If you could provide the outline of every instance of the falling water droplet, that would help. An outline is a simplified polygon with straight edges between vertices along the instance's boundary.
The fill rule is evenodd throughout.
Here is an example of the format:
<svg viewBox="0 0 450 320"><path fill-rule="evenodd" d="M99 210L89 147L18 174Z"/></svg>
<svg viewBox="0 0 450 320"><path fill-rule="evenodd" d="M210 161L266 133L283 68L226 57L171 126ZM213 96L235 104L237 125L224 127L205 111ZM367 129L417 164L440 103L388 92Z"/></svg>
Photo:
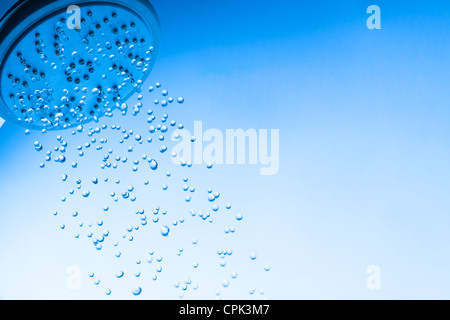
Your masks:
<svg viewBox="0 0 450 320"><path fill-rule="evenodd" d="M169 235L170 231L170 229L166 226L162 226L160 230L162 235L166 237L167 236Z"/></svg>
<svg viewBox="0 0 450 320"><path fill-rule="evenodd" d="M118 278L122 278L124 276L124 272L122 271L120 271L116 273L116 277Z"/></svg>
<svg viewBox="0 0 450 320"><path fill-rule="evenodd" d="M149 163L150 167L152 170L156 170L158 168L158 164L156 160L152 159L151 160Z"/></svg>
<svg viewBox="0 0 450 320"><path fill-rule="evenodd" d="M142 288L137 286L138 287L133 288L132 293L133 295L137 296L141 294L142 292Z"/></svg>

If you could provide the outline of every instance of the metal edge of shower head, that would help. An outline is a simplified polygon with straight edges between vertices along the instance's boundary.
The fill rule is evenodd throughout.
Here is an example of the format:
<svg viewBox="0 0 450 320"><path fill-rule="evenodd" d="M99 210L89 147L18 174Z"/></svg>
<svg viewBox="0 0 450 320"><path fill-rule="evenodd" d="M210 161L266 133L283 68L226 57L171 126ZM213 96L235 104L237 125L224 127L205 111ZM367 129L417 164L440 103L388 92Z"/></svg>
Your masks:
<svg viewBox="0 0 450 320"><path fill-rule="evenodd" d="M117 5L132 11L146 24L152 35L153 44L152 59L148 67L149 71L141 80L144 82L148 77L156 61L159 52L161 37L161 32L159 19L155 10L148 0L19 0L0 18L0 76L3 69L3 62L17 41L32 28L37 23L54 13L64 9L72 5L77 5L81 6L90 4ZM42 126L20 122L16 118L5 105L4 97L0 96L0 117L19 126L32 129L42 129ZM124 101L128 100L136 92L134 88L128 95L123 98ZM48 128L46 130L61 130L64 128Z"/></svg>

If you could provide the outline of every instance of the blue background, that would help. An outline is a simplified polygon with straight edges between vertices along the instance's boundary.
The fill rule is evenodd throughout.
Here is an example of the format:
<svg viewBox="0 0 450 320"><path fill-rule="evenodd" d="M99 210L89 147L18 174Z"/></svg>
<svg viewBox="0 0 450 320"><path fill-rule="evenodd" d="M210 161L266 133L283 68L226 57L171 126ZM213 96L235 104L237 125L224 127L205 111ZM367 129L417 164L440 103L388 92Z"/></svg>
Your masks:
<svg viewBox="0 0 450 320"><path fill-rule="evenodd" d="M84 239L74 239L71 230L60 230L59 223L71 220L51 215L61 205L59 200L70 187L62 184L60 174L92 176L100 171L98 162L84 162L74 174L69 162L65 167L38 168L44 156L33 149L34 139L42 142L45 150L56 144L55 133L25 135L23 129L7 123L0 130L0 198L0 297L4 299L19 298L105 298L104 289L116 286L111 298L133 298L130 291L135 282L143 287L142 298L177 298L180 292L172 283L188 275L199 285L198 290L187 290L186 298L215 298L218 289L222 298L317 299L367 299L450 298L449 209L450 176L449 111L449 3L445 1L272 1L199 1L153 0L153 4L160 18L162 30L161 52L147 85L160 81L170 92L184 97L186 102L174 111L177 120L192 130L194 120L201 120L206 128L280 129L280 170L276 176L260 176L258 166L217 166L205 176L203 167L193 167L189 177L201 185L216 187L245 219L231 239L222 231L228 220L207 226L189 222L177 233L163 239L157 232L141 245L123 251L136 258L140 248L149 247L163 255L166 269L157 282L147 279L132 279L116 284L114 279L107 280L110 264L108 251L98 252ZM216 249L233 247L233 262L240 277L227 288L220 286L234 269L219 267ZM178 247L184 247L190 264L197 258L207 266L188 273L179 266L174 253ZM382 30L368 30L366 8L373 3L381 7ZM68 290L66 267L79 265L82 272L81 290ZM368 290L366 268L375 264L381 268L381 290ZM70 217L71 207L92 208L92 216L102 209L105 201L92 199L88 202L74 200L65 205ZM87 275L92 271L105 273L99 289ZM203 251L189 252L189 240L196 236ZM123 174L135 185L144 180L143 176ZM170 200L162 196L157 199L163 208ZM127 224L131 216L116 220L118 225ZM253 262L247 257L252 250L259 257ZM174 167L168 158L161 171ZM110 122L123 121L131 127L134 117ZM264 264L271 264L270 272L263 271ZM1 3L4 11L12 1ZM253 296L247 292L251 287L257 290Z"/></svg>

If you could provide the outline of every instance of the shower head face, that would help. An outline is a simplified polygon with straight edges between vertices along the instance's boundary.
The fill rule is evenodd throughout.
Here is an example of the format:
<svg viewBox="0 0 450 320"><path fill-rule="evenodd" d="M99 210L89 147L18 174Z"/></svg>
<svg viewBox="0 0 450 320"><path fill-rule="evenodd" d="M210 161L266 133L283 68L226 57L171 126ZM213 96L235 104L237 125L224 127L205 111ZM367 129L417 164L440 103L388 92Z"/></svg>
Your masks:
<svg viewBox="0 0 450 320"><path fill-rule="evenodd" d="M149 74L154 64L159 48L159 24L157 16L149 3L143 0L87 1L40 1L24 1L3 20L0 31L0 53L1 57L0 76L0 116L19 125L32 129L58 130L77 126L105 116L111 116L114 109L121 106L141 85ZM67 10L70 5L76 5L80 10L80 25L75 27L71 15Z"/></svg>

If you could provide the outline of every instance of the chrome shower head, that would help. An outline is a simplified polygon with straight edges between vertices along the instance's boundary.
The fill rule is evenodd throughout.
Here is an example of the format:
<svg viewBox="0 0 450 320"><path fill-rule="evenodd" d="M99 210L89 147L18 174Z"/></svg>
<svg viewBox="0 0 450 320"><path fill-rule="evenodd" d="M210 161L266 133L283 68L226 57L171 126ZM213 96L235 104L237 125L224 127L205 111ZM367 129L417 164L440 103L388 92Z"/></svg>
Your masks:
<svg viewBox="0 0 450 320"><path fill-rule="evenodd" d="M102 116L112 116L112 111L120 106L137 91L148 76L155 62L158 53L160 41L160 30L159 21L154 9L147 0L24 0L19 2L4 15L0 22L0 116L6 120L30 129L58 130L76 126L95 120Z"/></svg>

